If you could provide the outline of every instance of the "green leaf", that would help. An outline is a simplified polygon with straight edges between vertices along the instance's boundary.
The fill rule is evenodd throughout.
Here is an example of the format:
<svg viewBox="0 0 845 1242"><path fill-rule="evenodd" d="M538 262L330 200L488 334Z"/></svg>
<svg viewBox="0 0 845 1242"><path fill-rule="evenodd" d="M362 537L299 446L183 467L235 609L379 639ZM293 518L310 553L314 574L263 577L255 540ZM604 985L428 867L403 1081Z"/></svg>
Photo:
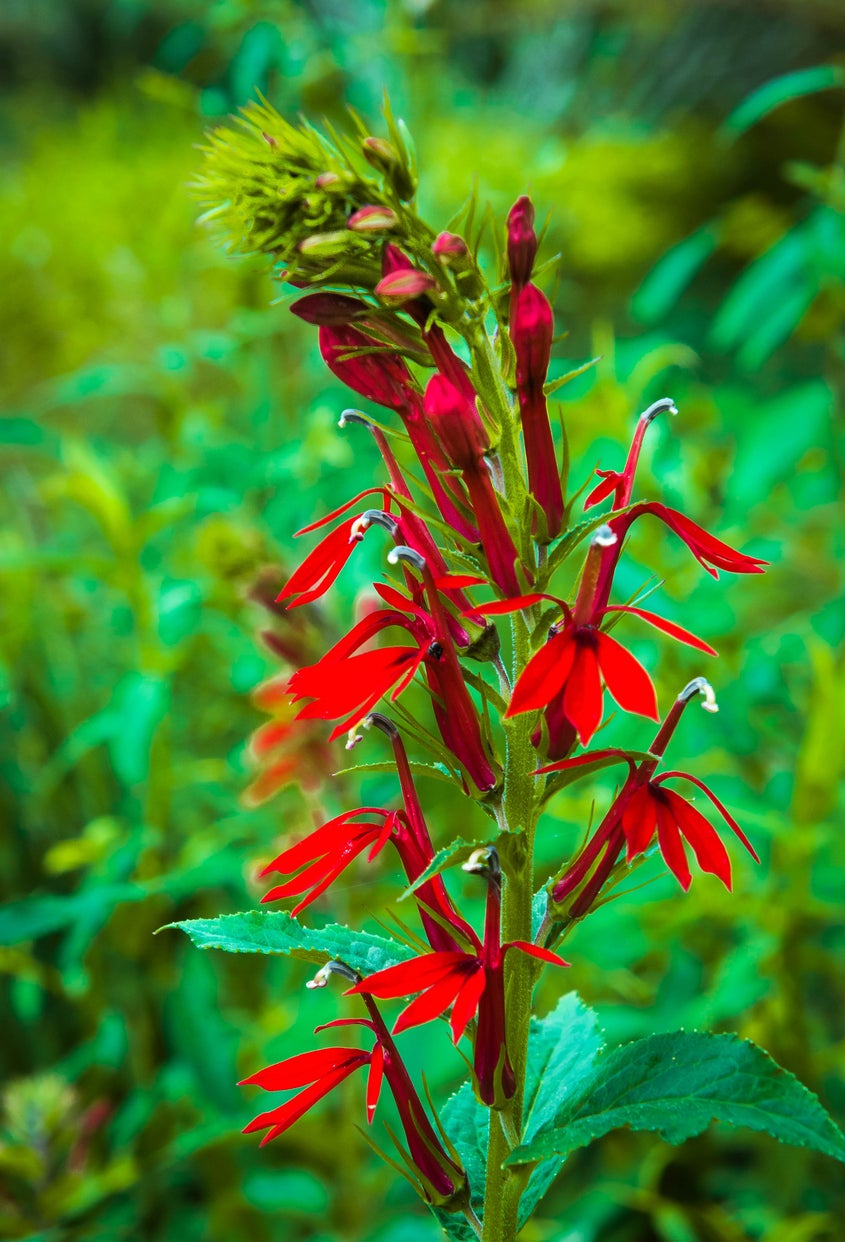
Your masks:
<svg viewBox="0 0 845 1242"><path fill-rule="evenodd" d="M632 299L632 313L639 322L650 324L658 322L669 312L700 269L716 248L719 233L711 224L695 231L665 253L647 275Z"/></svg>
<svg viewBox="0 0 845 1242"><path fill-rule="evenodd" d="M306 927L285 911L253 911L207 919L189 919L165 925L186 932L195 946L202 949L217 949L234 953L255 953L287 955L320 965L332 959L342 960L354 969L366 975L406 960L413 954L406 946L373 934L354 930L341 925L331 925L318 929Z"/></svg>
<svg viewBox="0 0 845 1242"><path fill-rule="evenodd" d="M733 1035L681 1032L655 1035L624 1045L599 1058L575 1095L561 1101L553 1123L510 1154L508 1164L532 1163L556 1155L560 1158L618 1128L653 1131L674 1145L701 1133L714 1121L765 1132L782 1142L814 1149L845 1162L845 1138L816 1098L795 1077L777 1065L762 1049Z"/></svg>
<svg viewBox="0 0 845 1242"><path fill-rule="evenodd" d="M462 838L457 838L438 851L425 869L403 892L399 898L400 902L412 895L419 887L448 867L454 866L467 861L473 852L488 842L483 838L470 842Z"/></svg>
<svg viewBox="0 0 845 1242"><path fill-rule="evenodd" d="M114 727L109 743L110 756L117 775L129 786L146 780L149 770L151 749L155 732L168 710L170 697L169 685L166 679L138 672L130 672L122 678L115 689L111 705Z"/></svg>
<svg viewBox="0 0 845 1242"><path fill-rule="evenodd" d="M722 135L733 140L746 131L779 106L798 98L832 88L845 86L845 73L840 66L824 65L798 70L781 76L762 85L738 105L723 123Z"/></svg>
<svg viewBox="0 0 845 1242"><path fill-rule="evenodd" d="M469 1083L464 1083L443 1107L441 1115L442 1124L459 1155L468 1178L472 1205L479 1217L483 1208L489 1138L490 1111L478 1102Z"/></svg>
<svg viewBox="0 0 845 1242"><path fill-rule="evenodd" d="M530 1140L542 1129L553 1123L563 1100L571 1096L591 1071L596 1057L603 1046L595 1012L584 1005L577 993L571 992L561 997L555 1009L542 1019L531 1017L526 1080L524 1118L524 1136Z"/></svg>
<svg viewBox="0 0 845 1242"><path fill-rule="evenodd" d="M555 1009L542 1019L532 1017L529 1038L524 1117L524 1135L527 1142L546 1126L553 1123L562 1101L576 1093L584 1080L592 1071L595 1059L603 1044L595 1013L586 1007L574 991L560 998ZM529 1220L563 1165L563 1156L556 1154L542 1162L534 1169L520 1200L519 1216L521 1224Z"/></svg>

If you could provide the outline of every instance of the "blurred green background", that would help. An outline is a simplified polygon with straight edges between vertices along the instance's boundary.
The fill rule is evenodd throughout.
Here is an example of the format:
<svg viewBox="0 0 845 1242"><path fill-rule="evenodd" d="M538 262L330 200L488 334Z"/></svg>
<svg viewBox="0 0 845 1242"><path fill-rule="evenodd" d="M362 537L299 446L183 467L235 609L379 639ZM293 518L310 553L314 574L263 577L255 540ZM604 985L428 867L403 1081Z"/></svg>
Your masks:
<svg viewBox="0 0 845 1242"><path fill-rule="evenodd" d="M845 850L838 788L845 758L840 437L836 430L845 373L845 181L842 90L828 66L845 65L845 12L836 0L606 0L436 3L428 0L6 0L0 11L2 84L0 248L2 692L0 1238L62 1240L411 1242L438 1233L351 1127L364 1116L355 1080L265 1151L238 1131L256 1110L237 1078L312 1045L311 1028L343 1012L338 994L303 992L307 971L291 962L199 953L165 922L254 907L262 891L255 874L285 835L363 796L348 776L321 793L290 787L259 808L241 798L253 775L245 741L263 718L249 692L281 666L256 633L273 626L283 648L313 660L343 623L379 556L350 564L331 600L288 623L260 607L300 555L290 533L379 475L369 446L334 425L347 396L322 370L310 330L287 314L263 266L225 256L199 227L189 189L204 131L262 90L282 112L341 120L347 102L375 120L385 87L419 143L423 214L443 228L477 181L500 220L517 194L529 190L548 225L544 254L562 253L551 287L566 336L556 349L558 373L601 354L593 373L564 390L577 486L597 463L619 465L637 412L658 395L674 395L682 415L653 431L639 486L773 564L766 578L712 581L671 538L639 533L618 584L625 594L654 572L665 581L656 607L711 640L723 654L706 670L692 652L632 633L632 647L655 669L664 706L688 677L706 671L718 689L720 716L688 712L670 757L710 781L758 845L761 867L735 853L735 895L701 875L686 898L669 877L592 915L567 943L568 982L598 1009L612 1041L686 1025L739 1030L771 1051L845 1121ZM838 1242L845 1234L841 1169L761 1137L716 1130L678 1150L622 1132L573 1157L523 1237L574 1242ZM310 913L374 927L399 890L387 862L357 872ZM577 842L599 787L574 787L555 803L543 834L541 882ZM404 1043L441 1100L460 1078L461 1066L440 1027ZM423 790L438 843L465 829L466 814L436 782ZM363 787L367 800L396 798L393 781L375 776ZM315 745L312 761L329 772L345 760ZM647 740L629 720L618 733L636 746Z"/></svg>

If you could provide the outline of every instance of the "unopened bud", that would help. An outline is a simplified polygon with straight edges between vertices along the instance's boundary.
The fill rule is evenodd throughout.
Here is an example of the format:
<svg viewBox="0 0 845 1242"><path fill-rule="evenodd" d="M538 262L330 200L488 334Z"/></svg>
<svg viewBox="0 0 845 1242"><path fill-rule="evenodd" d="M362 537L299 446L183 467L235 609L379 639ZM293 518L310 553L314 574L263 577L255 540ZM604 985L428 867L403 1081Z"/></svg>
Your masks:
<svg viewBox="0 0 845 1242"><path fill-rule="evenodd" d="M322 189L338 182L340 178L338 174L334 172L329 171L318 175L315 181L315 185Z"/></svg>
<svg viewBox="0 0 845 1242"><path fill-rule="evenodd" d="M530 279L537 250L537 239L534 229L535 211L530 199L526 196L521 196L510 210L507 220L507 250L511 282L519 288L527 284Z"/></svg>
<svg viewBox="0 0 845 1242"><path fill-rule="evenodd" d="M442 261L448 265L451 260L469 258L469 250L463 238L458 235L444 231L439 234L431 246L432 253Z"/></svg>
<svg viewBox="0 0 845 1242"><path fill-rule="evenodd" d="M302 320L313 325L345 325L372 313L374 308L356 298L342 294L326 292L317 292L305 296L292 303L289 309Z"/></svg>
<svg viewBox="0 0 845 1242"><path fill-rule="evenodd" d="M369 136L362 141L362 153L370 165L386 175L401 199L407 200L413 197L416 187L410 171L405 165L394 146L385 139Z"/></svg>
<svg viewBox="0 0 845 1242"><path fill-rule="evenodd" d="M378 232L393 229L399 223L399 219L395 212L386 206L376 205L369 205L361 208L350 216L348 222L348 227L357 232Z"/></svg>
<svg viewBox="0 0 845 1242"><path fill-rule="evenodd" d="M388 304L400 305L437 289L437 282L430 274L414 269L406 269L387 274L375 287L375 295Z"/></svg>
<svg viewBox="0 0 845 1242"><path fill-rule="evenodd" d="M334 231L324 233L314 234L302 240L299 244L298 248L300 252L306 255L322 256L327 255L336 255L344 253L349 249L350 239L347 231Z"/></svg>

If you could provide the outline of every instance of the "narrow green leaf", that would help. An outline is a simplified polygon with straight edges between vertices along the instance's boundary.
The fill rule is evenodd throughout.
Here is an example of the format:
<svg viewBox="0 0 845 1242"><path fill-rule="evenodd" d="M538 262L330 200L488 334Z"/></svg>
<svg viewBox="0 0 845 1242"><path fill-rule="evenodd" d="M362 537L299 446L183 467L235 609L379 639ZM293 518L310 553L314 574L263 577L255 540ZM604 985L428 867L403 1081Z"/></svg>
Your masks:
<svg viewBox="0 0 845 1242"><path fill-rule="evenodd" d="M462 838L457 838L437 852L430 863L417 879L404 890L399 899L401 901L412 895L422 885L448 867L454 866L467 860L475 850L487 843L482 839L469 842Z"/></svg>
<svg viewBox="0 0 845 1242"><path fill-rule="evenodd" d="M784 1143L811 1148L845 1162L845 1138L815 1096L793 1076L775 1063L763 1050L735 1035L716 1035L692 1031L655 1035L621 1046L598 1060L575 1096L561 1101L553 1123L510 1154L508 1164L531 1163L555 1155L562 1157L616 1129L649 1130L674 1145L701 1133L714 1121L767 1133Z"/></svg>
<svg viewBox="0 0 845 1242"><path fill-rule="evenodd" d="M719 233L711 224L695 231L669 250L660 258L641 284L632 299L632 313L639 322L650 324L658 322L669 312L700 269L716 248Z"/></svg>
<svg viewBox="0 0 845 1242"><path fill-rule="evenodd" d="M735 139L781 105L796 99L828 89L845 86L845 72L840 66L822 65L798 70L781 76L762 85L739 104L723 123L721 136Z"/></svg>
<svg viewBox="0 0 845 1242"><path fill-rule="evenodd" d="M331 925L318 929L306 927L286 912L254 910L215 918L185 920L165 925L161 930L176 928L186 932L195 946L202 949L217 949L234 953L255 953L287 955L320 965L332 959L342 960L354 969L366 975L406 960L412 955L407 947L383 937L337 925Z"/></svg>

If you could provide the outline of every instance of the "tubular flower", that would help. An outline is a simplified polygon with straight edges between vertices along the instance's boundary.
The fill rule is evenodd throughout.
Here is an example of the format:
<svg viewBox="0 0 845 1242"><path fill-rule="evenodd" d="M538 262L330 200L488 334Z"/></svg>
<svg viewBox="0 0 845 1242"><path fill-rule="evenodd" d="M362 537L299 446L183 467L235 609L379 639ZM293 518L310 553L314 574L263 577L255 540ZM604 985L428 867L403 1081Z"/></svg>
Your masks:
<svg viewBox="0 0 845 1242"><path fill-rule="evenodd" d="M438 580L444 583L442 592L459 613L463 613L477 629L484 629L484 621L473 609L463 589L448 585L452 579L448 574L445 562L424 521L394 497L388 488L375 488L367 490L312 524L295 533L299 536L320 528L341 515L370 495L379 494L386 506L385 510L367 510L362 514L346 518L340 525L329 532L295 570L277 597L277 602L288 601L289 609L312 602L325 594L371 526L378 525L388 530L397 545L410 547L424 557L432 566ZM448 613L448 626L454 640L462 647L468 646L472 640L470 634L452 615ZM411 499L397 468L397 479ZM398 513L391 512L391 503L396 503ZM391 453L389 460L396 465Z"/></svg>
<svg viewBox="0 0 845 1242"><path fill-rule="evenodd" d="M431 1124L398 1051L374 1003L366 997L370 1019L341 1019L317 1028L315 1032L329 1027L355 1025L368 1029L376 1038L371 1052L341 1046L309 1051L270 1066L243 1080L239 1085L255 1085L269 1091L305 1088L280 1106L259 1115L245 1127L244 1133L266 1130L261 1146L281 1135L325 1096L359 1068L368 1067L366 1091L367 1124L372 1124L384 1080L393 1094L408 1148L408 1157L400 1151L412 1171L413 1183L426 1202L446 1210L458 1210L466 1196L466 1176L453 1149L447 1152ZM328 962L309 986L323 986L328 972L334 969L349 979L360 978L341 963Z"/></svg>
<svg viewBox="0 0 845 1242"><path fill-rule="evenodd" d="M516 354L516 383L528 470L529 488L546 517L546 539L551 540L560 533L563 519L563 500L544 388L550 357L553 334L553 315L548 301L536 286L529 283L519 293L515 302L510 328L510 332Z"/></svg>
<svg viewBox="0 0 845 1242"><path fill-rule="evenodd" d="M478 542L478 532L466 516L467 500L458 482L449 473L449 462L426 420L421 396L404 361L396 353L385 353L379 341L354 327L321 325L318 333L321 354L332 373L361 397L393 410L399 415L419 460L434 499L444 519L460 534L471 542Z"/></svg>
<svg viewBox="0 0 845 1242"><path fill-rule="evenodd" d="M552 889L552 899L558 903L580 890L570 909L571 917L579 917L589 909L624 849L628 862L648 849L655 837L666 863L686 892L692 880L683 842L689 843L701 869L716 875L731 890L731 867L727 850L711 823L684 797L662 785L668 779L687 779L707 796L756 862L760 860L740 826L710 789L690 774L670 770L655 778L654 773L688 703L697 693L704 696L702 706L711 713L718 710L711 686L703 677L692 680L677 698L650 747L650 757L638 764L624 751L616 749L597 750L539 768L538 775L621 762L628 766L627 778L595 834Z"/></svg>
<svg viewBox="0 0 845 1242"><path fill-rule="evenodd" d="M563 715L577 733L583 744L587 744L601 723L603 703L602 683L623 710L658 719L655 691L646 669L619 642L597 627L601 617L612 612L626 613L638 617L674 638L712 655L717 653L699 638L679 626L645 610L625 605L607 607L598 611L595 622L577 624L574 613L565 602L544 594L532 594L484 606L479 610L490 616L513 611L547 600L557 602L564 614L564 620L552 626L548 640L529 661L515 685L506 716L511 717L529 711L545 708L558 700Z"/></svg>
<svg viewBox="0 0 845 1242"><path fill-rule="evenodd" d="M498 782L482 741L477 712L472 704L448 630L447 615L425 560L410 548L395 548L388 558L394 563L410 560L413 565L422 566L428 579L426 595L428 610L391 587L376 583L375 590L390 607L365 617L318 662L293 674L287 687L295 702L305 698L314 700L301 709L298 716L305 719L341 720L328 739L333 740L360 722L386 693L394 701L407 687L423 663L432 688L442 701L438 723L448 718L449 732L443 739L481 790L492 789ZM390 626L404 629L415 645L359 651L363 645Z"/></svg>
<svg viewBox="0 0 845 1242"><path fill-rule="evenodd" d="M478 1015L474 1037L473 1064L476 1092L486 1105L501 1108L514 1093L515 1081L506 1046L504 979L505 955L514 948L557 966L569 965L562 958L548 950L524 941L512 941L502 945L500 939L500 879L497 860L488 887L484 940L471 952L437 952L425 955L375 973L349 991L385 999L420 993L401 1013L394 1026L394 1033L431 1021L451 1007L449 1022L456 1045L473 1018ZM491 849L476 853L495 856L495 851ZM466 869L482 869L472 866L472 859Z"/></svg>
<svg viewBox="0 0 845 1242"><path fill-rule="evenodd" d="M510 596L521 590L515 569L518 553L505 522L484 457L489 442L475 406L443 375L432 376L426 389L424 407L427 416L443 444L450 459L461 472L478 525L482 545L493 581Z"/></svg>

